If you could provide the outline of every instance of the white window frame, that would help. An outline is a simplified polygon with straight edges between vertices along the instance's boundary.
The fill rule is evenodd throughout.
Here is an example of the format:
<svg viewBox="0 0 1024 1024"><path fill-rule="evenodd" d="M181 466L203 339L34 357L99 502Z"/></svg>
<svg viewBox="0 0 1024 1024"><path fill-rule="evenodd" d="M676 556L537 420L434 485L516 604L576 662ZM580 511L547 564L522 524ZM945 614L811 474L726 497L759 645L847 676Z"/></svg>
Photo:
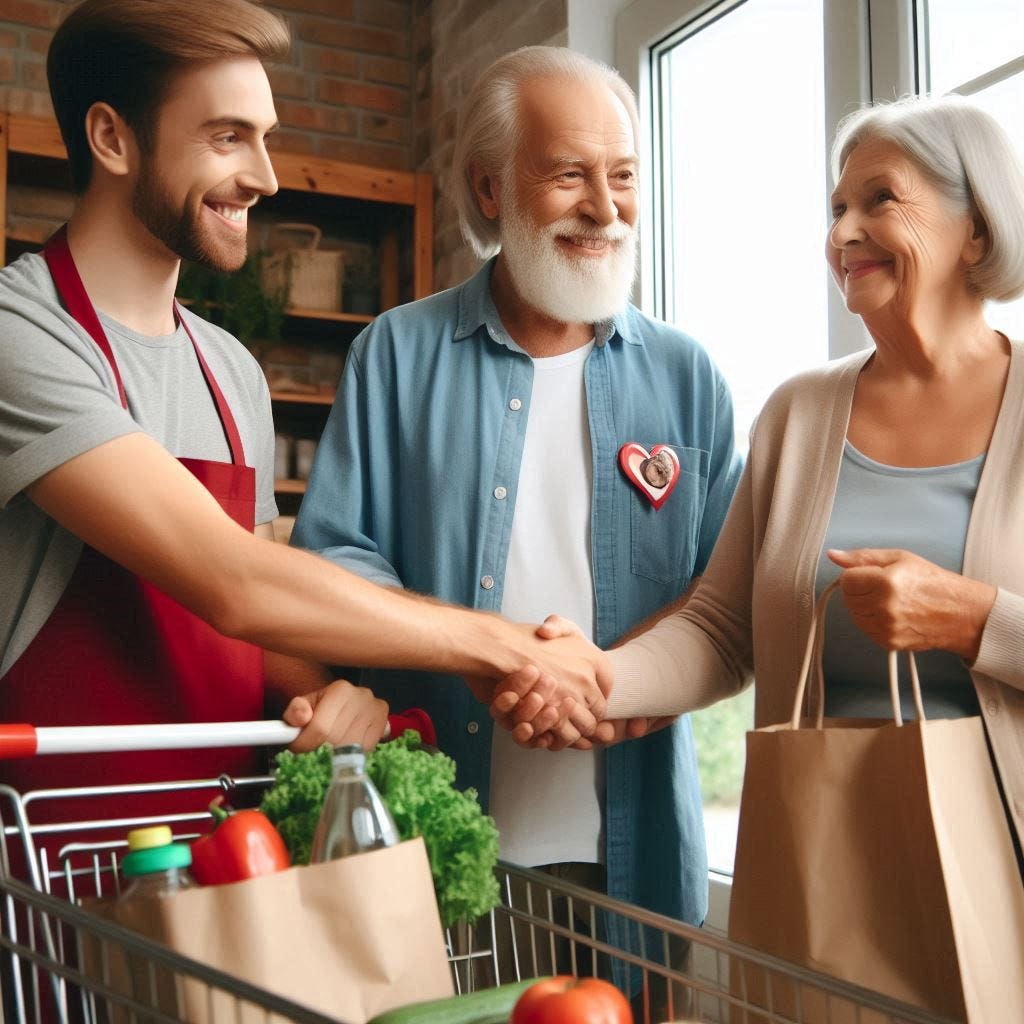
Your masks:
<svg viewBox="0 0 1024 1024"><path fill-rule="evenodd" d="M824 0L825 138L830 141L841 117L868 102L918 92L918 58L917 33L921 26L915 0ZM658 161L656 67L655 47L685 25L695 30L750 0L635 0L620 11L615 20L615 65L638 96L641 126L640 155L644 172L641 213L641 268L638 303L649 315L666 319L667 304L657 285L663 270L658 249L663 208ZM829 358L836 358L863 349L869 342L860 320L847 311L837 290L828 287ZM711 871L708 929L726 933L731 877ZM827 204L833 185L827 166L822 201Z"/></svg>

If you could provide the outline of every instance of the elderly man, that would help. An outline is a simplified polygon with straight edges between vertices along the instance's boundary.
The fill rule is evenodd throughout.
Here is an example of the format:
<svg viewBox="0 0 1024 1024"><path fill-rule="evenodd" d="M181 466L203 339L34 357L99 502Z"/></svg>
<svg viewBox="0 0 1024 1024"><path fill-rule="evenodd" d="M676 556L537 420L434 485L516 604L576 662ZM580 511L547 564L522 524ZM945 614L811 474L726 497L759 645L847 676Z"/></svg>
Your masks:
<svg viewBox="0 0 1024 1024"><path fill-rule="evenodd" d="M455 149L455 198L465 235L487 264L459 287L384 314L355 341L295 529L294 541L371 580L534 621L557 609L604 647L677 598L708 560L738 476L729 393L708 356L692 339L643 315L628 303L635 272L638 205L636 106L628 88L611 69L564 49L533 47L505 56L484 73L466 102ZM517 747L468 690L418 676L388 681L378 675L372 685L381 696L426 707L436 722L440 746L457 760L461 783L475 786L499 826L503 857L529 866L558 865L563 876L685 921L700 924L706 913L707 867L694 749L687 718L630 744L558 753Z"/></svg>

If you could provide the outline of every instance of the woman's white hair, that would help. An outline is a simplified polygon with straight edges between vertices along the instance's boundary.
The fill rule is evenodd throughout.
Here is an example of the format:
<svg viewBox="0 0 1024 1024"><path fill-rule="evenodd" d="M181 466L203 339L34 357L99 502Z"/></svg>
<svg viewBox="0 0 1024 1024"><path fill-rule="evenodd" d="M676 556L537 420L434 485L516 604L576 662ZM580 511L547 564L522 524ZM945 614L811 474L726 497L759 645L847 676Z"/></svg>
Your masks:
<svg viewBox="0 0 1024 1024"><path fill-rule="evenodd" d="M463 236L481 258L488 258L500 250L499 225L484 215L480 209L470 175L470 167L476 163L500 181L511 170L522 136L519 95L522 85L529 80L542 77L599 83L608 87L623 103L632 124L635 143L639 146L639 120L635 98L630 88L615 70L604 64L565 48L541 46L522 47L500 58L484 71L471 90L461 109L455 142L452 173L452 197L458 213Z"/></svg>
<svg viewBox="0 0 1024 1024"><path fill-rule="evenodd" d="M972 289L983 298L1008 301L1024 293L1024 169L1006 133L993 117L961 96L914 97L862 109L847 116L838 126L831 156L832 179L838 181L843 165L854 148L868 139L879 138L894 142L914 161L956 208L981 218L988 233L988 249L982 260L968 269L967 278Z"/></svg>

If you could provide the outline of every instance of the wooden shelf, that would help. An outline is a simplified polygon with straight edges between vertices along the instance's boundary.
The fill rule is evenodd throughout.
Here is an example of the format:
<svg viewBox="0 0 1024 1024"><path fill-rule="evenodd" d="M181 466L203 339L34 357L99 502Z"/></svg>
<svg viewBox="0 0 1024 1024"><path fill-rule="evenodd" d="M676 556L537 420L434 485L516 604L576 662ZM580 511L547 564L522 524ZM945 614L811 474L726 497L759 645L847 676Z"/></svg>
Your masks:
<svg viewBox="0 0 1024 1024"><path fill-rule="evenodd" d="M13 113L9 117L9 146L12 151L57 159L66 159L66 152L56 120Z"/></svg>
<svg viewBox="0 0 1024 1024"><path fill-rule="evenodd" d="M284 494L304 494L307 487L307 481L299 479L282 479L280 478L275 480L275 493Z"/></svg>
<svg viewBox="0 0 1024 1024"><path fill-rule="evenodd" d="M336 312L304 309L295 307L286 307L285 315L296 318L331 321L348 323L369 324L376 318L372 315L343 312Z"/></svg>
<svg viewBox="0 0 1024 1024"><path fill-rule="evenodd" d="M333 405L335 397L334 393L327 394L294 392L271 390L270 395L272 401L295 404Z"/></svg>

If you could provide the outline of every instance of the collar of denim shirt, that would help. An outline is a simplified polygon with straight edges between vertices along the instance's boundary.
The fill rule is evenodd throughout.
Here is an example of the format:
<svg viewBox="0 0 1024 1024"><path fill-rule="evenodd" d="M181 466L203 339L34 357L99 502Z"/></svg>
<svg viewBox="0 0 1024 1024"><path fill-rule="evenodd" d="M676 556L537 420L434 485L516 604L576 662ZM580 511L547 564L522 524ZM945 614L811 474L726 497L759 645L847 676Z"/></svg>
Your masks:
<svg viewBox="0 0 1024 1024"><path fill-rule="evenodd" d="M496 310L491 292L490 283L497 257L491 257L475 275L460 287L458 324L453 341L461 341L474 335L483 326L492 340L516 352L527 354L510 336L505 329ZM627 305L625 309L611 319L594 325L596 345L602 346L617 335L630 344L643 346L642 334L634 329L630 316L631 306Z"/></svg>

